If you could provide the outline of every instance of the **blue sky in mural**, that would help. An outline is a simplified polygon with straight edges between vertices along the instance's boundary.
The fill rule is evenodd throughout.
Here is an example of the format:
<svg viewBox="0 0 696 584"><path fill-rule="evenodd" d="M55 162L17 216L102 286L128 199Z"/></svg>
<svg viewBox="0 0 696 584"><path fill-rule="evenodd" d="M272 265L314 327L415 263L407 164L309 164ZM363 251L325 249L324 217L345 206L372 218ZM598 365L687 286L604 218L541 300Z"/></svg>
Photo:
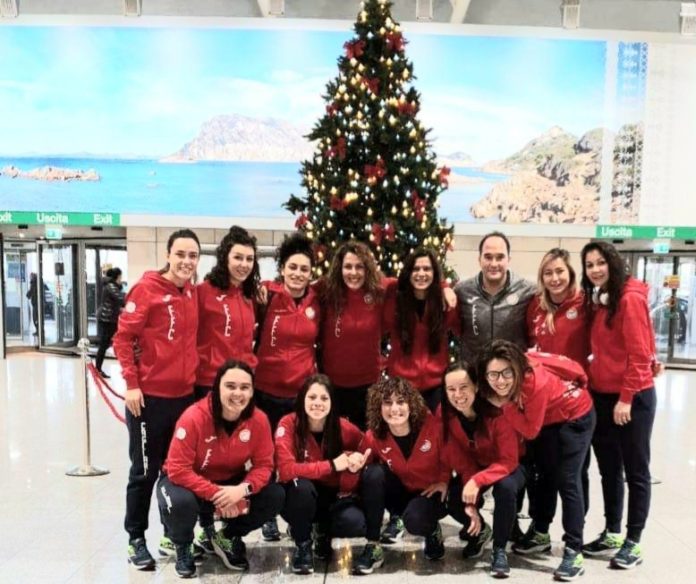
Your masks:
<svg viewBox="0 0 696 584"><path fill-rule="evenodd" d="M0 156L37 155L86 155L108 157L162 157L174 152L196 135L202 123L216 115L237 113L254 117L273 117L289 120L306 131L323 112L321 96L327 81L336 75L336 60L350 31L211 29L82 28L52 27L1 27L0 32L0 109L13 114L0 120ZM422 121L433 128L436 149L440 155L462 150L479 162L507 156L554 124L579 135L599 125L613 126L604 116L605 42L598 42L408 34L407 56L412 60L417 78L415 85L422 95Z"/></svg>

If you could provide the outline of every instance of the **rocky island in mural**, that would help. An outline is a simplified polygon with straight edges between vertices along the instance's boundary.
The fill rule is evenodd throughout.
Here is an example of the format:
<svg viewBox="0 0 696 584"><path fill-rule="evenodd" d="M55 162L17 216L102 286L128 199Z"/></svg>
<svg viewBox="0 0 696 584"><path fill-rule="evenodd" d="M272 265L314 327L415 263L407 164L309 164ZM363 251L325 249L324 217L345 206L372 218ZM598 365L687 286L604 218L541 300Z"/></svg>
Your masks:
<svg viewBox="0 0 696 584"><path fill-rule="evenodd" d="M519 151L506 159L485 163L483 171L510 175L508 179L496 184L487 195L472 206L471 213L474 218L497 217L501 222L516 223L528 222L589 224L598 222L602 163L602 150L605 145L613 145L612 216L627 220L637 211L636 196L639 191L638 178L641 174L635 160L642 144L642 128L638 125L624 125L616 136L602 128L593 129L578 138L556 126L527 144Z"/></svg>
<svg viewBox="0 0 696 584"><path fill-rule="evenodd" d="M12 179L26 179L53 182L88 181L100 181L100 175L93 169L85 170L47 166L40 167L25 172L13 164L0 169L0 175Z"/></svg>

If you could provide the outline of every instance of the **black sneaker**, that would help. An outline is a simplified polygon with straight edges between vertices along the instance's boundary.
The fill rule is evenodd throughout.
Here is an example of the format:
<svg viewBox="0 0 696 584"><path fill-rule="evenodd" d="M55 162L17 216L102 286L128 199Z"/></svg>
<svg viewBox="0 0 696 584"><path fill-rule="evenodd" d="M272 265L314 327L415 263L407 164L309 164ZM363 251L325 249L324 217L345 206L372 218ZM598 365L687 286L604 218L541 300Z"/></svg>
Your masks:
<svg viewBox="0 0 696 584"><path fill-rule="evenodd" d="M436 529L431 535L425 537L424 554L425 558L432 561L439 560L443 558L445 554L445 549L443 541L442 531L439 523Z"/></svg>
<svg viewBox="0 0 696 584"><path fill-rule="evenodd" d="M364 575L371 574L376 569L382 566L384 562L384 554L381 544L367 543L353 565L353 573L356 575Z"/></svg>
<svg viewBox="0 0 696 584"><path fill-rule="evenodd" d="M596 539L582 547L582 553L587 556L593 557L606 555L617 552L622 546L624 542L624 538L619 534L611 533L605 530Z"/></svg>
<svg viewBox="0 0 696 584"><path fill-rule="evenodd" d="M246 555L246 547L241 537L235 536L231 538L227 538L222 531L217 531L211 541L212 545L216 554L217 554L228 569L235 570L248 570L249 564Z"/></svg>
<svg viewBox="0 0 696 584"><path fill-rule="evenodd" d="M328 532L325 528L321 528L315 524L313 531L313 535L314 545L313 549L314 557L322 561L330 560L332 553L331 538Z"/></svg>
<svg viewBox="0 0 696 584"><path fill-rule="evenodd" d="M627 539L626 539L619 550L610 562L610 567L617 569L631 569L643 562L642 552L639 544Z"/></svg>
<svg viewBox="0 0 696 584"><path fill-rule="evenodd" d="M516 554L527 555L547 552L551 550L551 541L549 533L540 533L533 529L531 529L518 541L512 545L512 549Z"/></svg>
<svg viewBox="0 0 696 584"><path fill-rule="evenodd" d="M196 576L196 567L193 554L193 544L186 544L184 545L176 545L176 557L175 570L178 576L182 578L190 578Z"/></svg>
<svg viewBox="0 0 696 584"><path fill-rule="evenodd" d="M494 547L492 553L492 558L490 572L494 578L508 578L510 574L510 569L505 548L501 547Z"/></svg>
<svg viewBox="0 0 696 584"><path fill-rule="evenodd" d="M296 544L293 554L292 561L292 569L293 573L306 575L314 572L314 560L312 548L312 540L311 539Z"/></svg>
<svg viewBox="0 0 696 584"><path fill-rule="evenodd" d="M203 529L194 540L193 544L194 550L194 560L197 562L201 562L206 555L214 555L215 553L211 540L215 533L214 527L210 526L202 528Z"/></svg>
<svg viewBox="0 0 696 584"><path fill-rule="evenodd" d="M570 548L566 547L564 551L563 559L559 566L554 572L554 576L556 580L568 582L568 581L572 581L584 574L585 570L583 565L584 561L582 553L576 551Z"/></svg>
<svg viewBox="0 0 696 584"><path fill-rule="evenodd" d="M391 515L388 523L384 530L381 532L380 542L386 544L394 544L401 540L403 537L405 529L403 521L401 517L396 515Z"/></svg>
<svg viewBox="0 0 696 584"><path fill-rule="evenodd" d="M155 569L155 561L147 548L145 539L141 537L129 540L128 551L128 562L132 564L136 569L144 571L150 571Z"/></svg>
<svg viewBox="0 0 696 584"><path fill-rule="evenodd" d="M485 545L492 537L492 531L489 525L484 523L478 535L473 539L469 537L467 545L463 548L462 553L463 559L475 559L481 557Z"/></svg>
<svg viewBox="0 0 696 584"><path fill-rule="evenodd" d="M269 542L276 541L280 541L281 537L276 518L275 517L262 525L262 536L263 540Z"/></svg>

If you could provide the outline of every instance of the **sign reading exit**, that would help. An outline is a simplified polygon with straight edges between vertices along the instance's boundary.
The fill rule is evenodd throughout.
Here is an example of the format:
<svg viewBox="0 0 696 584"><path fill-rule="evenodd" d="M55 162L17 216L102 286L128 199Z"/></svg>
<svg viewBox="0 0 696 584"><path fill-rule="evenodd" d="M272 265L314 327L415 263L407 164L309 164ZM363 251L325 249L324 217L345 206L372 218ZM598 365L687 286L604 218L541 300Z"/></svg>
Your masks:
<svg viewBox="0 0 696 584"><path fill-rule="evenodd" d="M614 239L696 239L696 227L651 226L611 225L596 225L595 238Z"/></svg>
<svg viewBox="0 0 696 584"><path fill-rule="evenodd" d="M5 224L19 224L36 225L59 226L103 226L107 227L116 226L120 226L120 214L112 213L82 213L60 212L52 212L0 211L0 225Z"/></svg>

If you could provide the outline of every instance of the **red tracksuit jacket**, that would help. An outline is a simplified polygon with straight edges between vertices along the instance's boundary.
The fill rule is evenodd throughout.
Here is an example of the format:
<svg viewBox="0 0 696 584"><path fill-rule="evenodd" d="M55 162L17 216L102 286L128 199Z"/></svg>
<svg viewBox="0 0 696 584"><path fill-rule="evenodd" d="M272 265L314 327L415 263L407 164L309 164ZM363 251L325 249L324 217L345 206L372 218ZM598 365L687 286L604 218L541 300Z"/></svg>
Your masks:
<svg viewBox="0 0 696 584"><path fill-rule="evenodd" d="M554 314L554 321L555 331L551 333L546 324L547 313L540 306L539 296L535 296L529 304L527 314L527 322L529 342L532 349L537 351L565 356L577 362L587 370L589 366L588 357L590 353L589 338L589 324L585 318L584 297L583 292L579 292L563 301Z"/></svg>
<svg viewBox="0 0 696 584"><path fill-rule="evenodd" d="M275 456L279 482L287 482L296 478L304 478L318 481L330 487L336 488L342 493L350 493L356 490L359 480L359 473L352 473L348 471L334 472L330 459L324 459L320 446L312 434L307 438L305 451L302 456L298 456L295 446L296 413L291 413L281 419L275 434ZM361 431L346 419L340 417L340 426L344 452L350 453L358 451L363 451L361 447L364 440L364 436Z"/></svg>
<svg viewBox="0 0 696 584"><path fill-rule="evenodd" d="M212 386L218 370L223 363L230 359L240 360L255 368L257 364L257 358L253 351L255 320L254 302L244 296L241 287L230 286L226 291L213 286L209 281L204 281L197 288L199 312L199 321L197 343L198 354L200 360L195 384L208 387Z"/></svg>
<svg viewBox="0 0 696 584"><path fill-rule="evenodd" d="M607 308L599 304L593 318L590 337L592 357L589 370L591 389L599 393L618 393L620 401L630 404L635 393L654 387L652 368L655 357L655 341L647 301L648 285L633 278L627 279L611 328L606 325Z"/></svg>
<svg viewBox="0 0 696 584"><path fill-rule="evenodd" d="M449 354L448 349L447 334L443 335L439 351L435 355L429 352L428 310L426 306L426 312L423 319L416 318L414 335L411 353L406 355L403 351L399 337L396 315L396 288L389 291L385 300L383 329L390 334L391 349L387 363L387 372L390 377L401 377L407 380L419 391L427 390L442 384L443 375L448 363ZM459 323L458 310L454 308L447 311L445 315L445 332L452 331L458 334Z"/></svg>
<svg viewBox="0 0 696 584"><path fill-rule="evenodd" d="M147 271L128 293L125 306L119 317L118 329L113 339L113 347L122 369L122 374L128 389L140 388L143 394L157 397L176 398L192 394L198 362L196 347L198 312L195 288L188 282L181 291L171 282L155 271ZM134 342L139 345L141 352L137 360L134 354Z"/></svg>
<svg viewBox="0 0 696 584"><path fill-rule="evenodd" d="M520 439L511 424L501 414L483 416L479 415L478 424L471 441L455 414L448 415L446 420L442 419L441 408L438 408L438 417L441 424L447 423L449 432L447 441L443 441L442 458L447 468L456 472L462 479L462 485L472 479L481 488L495 483L515 471L519 464Z"/></svg>
<svg viewBox="0 0 696 584"><path fill-rule="evenodd" d="M266 415L256 407L249 419L240 422L230 436L224 431L217 433L214 426L212 414L212 397L208 396L186 409L177 422L163 470L173 484L186 488L202 499L211 500L219 489L217 484L246 473L242 482L250 483L253 493L257 493L268 484L273 471L273 458L274 450L270 426Z"/></svg>
<svg viewBox="0 0 696 584"><path fill-rule="evenodd" d="M391 471L399 478L406 489L410 491L421 491L436 482L448 482L451 474L443 462L441 457L442 435L440 424L435 416L428 412L426 419L419 433L409 458L405 459L399 447L389 431L384 439L378 439L371 430L366 433L364 450L372 449L371 457L375 457L388 466Z"/></svg>
<svg viewBox="0 0 696 584"><path fill-rule="evenodd" d="M316 355L315 344L318 336L320 312L318 297L311 286L298 306L281 284L265 282L264 284L272 294L263 324L258 352L258 361L255 383L258 388L271 395L282 398L294 398L299 391L306 378L316 372Z"/></svg>
<svg viewBox="0 0 696 584"><path fill-rule="evenodd" d="M575 420L587 414L593 407L592 399L587 389L587 377L583 369L578 363L563 356L530 352L527 356L532 370L525 375L522 390L523 408L512 402L505 404L501 409L505 418L521 436L528 440L535 439L543 426Z"/></svg>
<svg viewBox="0 0 696 584"><path fill-rule="evenodd" d="M330 302L322 306L321 336L322 358L321 368L337 386L347 388L372 384L378 380L382 367L381 347L383 302L377 302L373 295L361 290L347 290L346 302L340 314L336 314L334 307Z"/></svg>

